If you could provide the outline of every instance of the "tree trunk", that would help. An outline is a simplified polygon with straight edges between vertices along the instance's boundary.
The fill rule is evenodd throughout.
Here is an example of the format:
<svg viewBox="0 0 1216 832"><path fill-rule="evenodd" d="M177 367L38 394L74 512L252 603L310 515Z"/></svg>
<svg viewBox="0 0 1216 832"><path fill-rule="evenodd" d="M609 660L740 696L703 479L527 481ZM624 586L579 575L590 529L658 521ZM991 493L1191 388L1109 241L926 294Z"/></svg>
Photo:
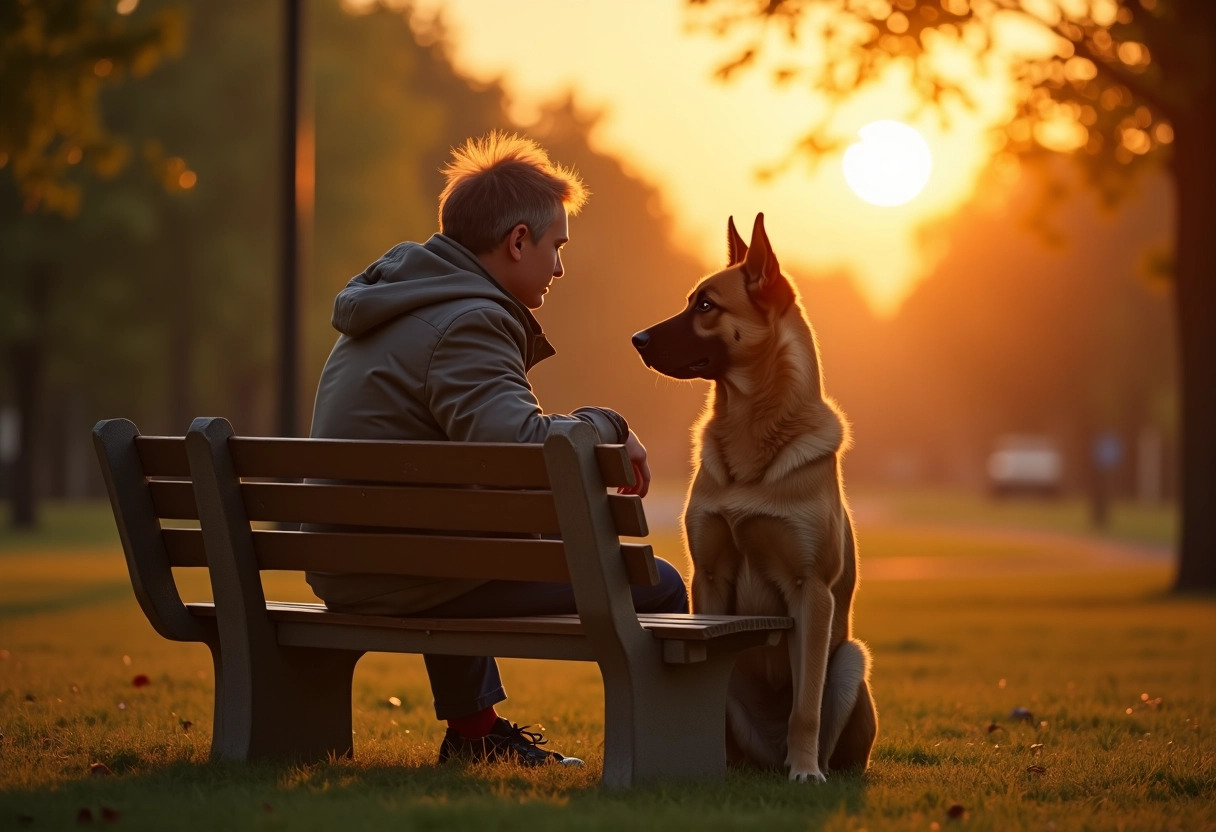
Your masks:
<svg viewBox="0 0 1216 832"><path fill-rule="evenodd" d="M1216 236L1216 163L1211 148L1216 132L1216 121L1201 104L1192 117L1178 124L1172 164L1176 191L1175 292L1180 364L1181 432L1180 464L1182 525L1175 592L1216 592Z"/></svg>
<svg viewBox="0 0 1216 832"><path fill-rule="evenodd" d="M47 313L54 275L53 268L37 268L30 271L28 305L33 323L30 333L10 345L9 356L19 420L19 452L13 468L11 503L11 523L14 528L32 528L37 522L36 464L37 444L41 419L42 392L45 378Z"/></svg>

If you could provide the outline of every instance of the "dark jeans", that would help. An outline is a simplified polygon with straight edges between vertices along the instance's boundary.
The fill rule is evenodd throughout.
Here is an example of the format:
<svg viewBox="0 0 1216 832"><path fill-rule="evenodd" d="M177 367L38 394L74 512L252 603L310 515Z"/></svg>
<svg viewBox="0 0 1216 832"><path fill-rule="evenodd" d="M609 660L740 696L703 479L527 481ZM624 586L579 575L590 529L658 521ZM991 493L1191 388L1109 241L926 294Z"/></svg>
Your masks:
<svg viewBox="0 0 1216 832"><path fill-rule="evenodd" d="M571 614L577 611L571 585L566 583L495 580L440 605L414 614L421 617L462 618ZM444 720L468 716L507 699L494 658L428 654L423 656L433 694L437 719ZM632 587L634 606L638 613L687 613L689 608L687 591L681 575L672 565L661 559L656 559L660 581L655 587Z"/></svg>

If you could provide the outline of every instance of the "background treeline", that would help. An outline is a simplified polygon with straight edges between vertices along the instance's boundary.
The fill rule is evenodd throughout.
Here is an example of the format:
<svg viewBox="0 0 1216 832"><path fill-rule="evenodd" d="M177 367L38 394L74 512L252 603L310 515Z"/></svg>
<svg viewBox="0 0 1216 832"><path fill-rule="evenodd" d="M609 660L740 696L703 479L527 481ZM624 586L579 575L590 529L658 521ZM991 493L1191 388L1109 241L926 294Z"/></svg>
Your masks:
<svg viewBox="0 0 1216 832"><path fill-rule="evenodd" d="M36 398L36 481L31 485L6 464L2 483L10 495L32 488L41 496L83 496L99 492L88 429L99 417L130 416L145 433L181 433L194 415L226 415L243 434L273 431L279 3L220 0L188 4L144 1L135 14L182 7L188 25L185 53L147 77L115 87L104 99L106 122L130 142L132 161L111 181L85 183L84 209L73 221L28 214L0 169L0 298L7 306L0 333L0 458L11 462L16 415ZM848 459L849 481L978 484L994 436L1009 431L1050 433L1065 445L1072 484L1080 484L1091 434L1116 429L1130 445L1148 427L1170 441L1175 421L1172 340L1167 298L1151 281L1150 244L1166 236L1168 195L1155 179L1111 214L1095 213L1083 194L1045 201L1033 174L999 204L976 204L926 235L937 264L892 319L876 319L846 275L818 275L790 261L823 349L827 385L854 423L855 446ZM631 333L677 311L694 280L722 263L723 251L681 252L672 241L670 202L587 141L595 122L571 101L553 103L537 125L512 125L498 85L475 85L458 76L445 56L443 30L432 27L417 37L399 12L350 14L334 0L315 0L311 30L316 122L315 236L304 289L301 422L306 425L316 378L335 337L328 320L333 296L349 278L401 239L423 240L434 231L440 168L453 144L493 128L522 129L544 142L556 160L578 167L594 195L573 225L566 274L539 317L560 352L533 372L538 396L549 411L602 403L624 412L650 449L659 484L682 489L688 469L689 428L701 408L705 387L660 379L642 366L628 342ZM1058 228L1063 242L1050 246L1036 224Z"/></svg>

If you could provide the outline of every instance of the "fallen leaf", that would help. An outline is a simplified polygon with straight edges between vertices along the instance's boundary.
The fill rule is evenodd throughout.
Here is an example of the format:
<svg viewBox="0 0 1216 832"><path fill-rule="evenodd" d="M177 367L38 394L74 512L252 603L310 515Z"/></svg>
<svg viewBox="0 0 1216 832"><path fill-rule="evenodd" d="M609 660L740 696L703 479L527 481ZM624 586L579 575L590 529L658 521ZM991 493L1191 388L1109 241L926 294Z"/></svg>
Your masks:
<svg viewBox="0 0 1216 832"><path fill-rule="evenodd" d="M79 824L91 824L94 819L92 811L86 807L81 807L76 814L76 822Z"/></svg>
<svg viewBox="0 0 1216 832"><path fill-rule="evenodd" d="M947 817L952 820L964 818L967 813L965 807L960 804L952 804L947 810Z"/></svg>
<svg viewBox="0 0 1216 832"><path fill-rule="evenodd" d="M193 724L192 721L186 720L178 720L184 733L189 733L191 728Z"/></svg>
<svg viewBox="0 0 1216 832"><path fill-rule="evenodd" d="M1036 754L1042 750L1045 744L1041 743L1035 743L1030 746L1030 750L1036 752Z"/></svg>
<svg viewBox="0 0 1216 832"><path fill-rule="evenodd" d="M132 685L137 688L141 688L150 684L150 678L145 674L137 674L132 680Z"/></svg>
<svg viewBox="0 0 1216 832"><path fill-rule="evenodd" d="M1025 770L1029 773L1040 775L1047 773L1045 767L1038 765L1031 765Z"/></svg>
<svg viewBox="0 0 1216 832"><path fill-rule="evenodd" d="M390 706L395 707L401 707L401 699L396 696L392 696L387 699Z"/></svg>
<svg viewBox="0 0 1216 832"><path fill-rule="evenodd" d="M1010 718L1019 722L1033 722L1033 716L1032 712L1025 708L1020 706L1013 709L1010 714Z"/></svg>
<svg viewBox="0 0 1216 832"><path fill-rule="evenodd" d="M121 813L113 808L102 805L100 813L103 820L107 822L114 822L120 819Z"/></svg>
<svg viewBox="0 0 1216 832"><path fill-rule="evenodd" d="M101 762L95 762L90 764L89 769L91 775L96 776L108 776L112 774L111 769L105 764Z"/></svg>
<svg viewBox="0 0 1216 832"><path fill-rule="evenodd" d="M999 724L995 722L990 722L987 726L987 732L991 734L992 733L999 730L1003 730Z"/></svg>

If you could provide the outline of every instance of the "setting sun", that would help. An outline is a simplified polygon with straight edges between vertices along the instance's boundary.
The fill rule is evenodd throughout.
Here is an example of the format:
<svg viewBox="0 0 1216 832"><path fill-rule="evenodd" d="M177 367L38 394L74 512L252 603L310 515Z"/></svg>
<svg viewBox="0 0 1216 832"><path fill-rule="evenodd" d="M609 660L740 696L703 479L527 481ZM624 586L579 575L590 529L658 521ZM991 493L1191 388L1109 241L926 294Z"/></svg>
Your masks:
<svg viewBox="0 0 1216 832"><path fill-rule="evenodd" d="M932 168L932 157L928 144L917 130L901 122L890 120L880 120L865 125L858 132L862 140L849 146L844 154L842 162L843 174L849 186L863 200L876 206L889 207L906 204L920 194L929 180Z"/></svg>

